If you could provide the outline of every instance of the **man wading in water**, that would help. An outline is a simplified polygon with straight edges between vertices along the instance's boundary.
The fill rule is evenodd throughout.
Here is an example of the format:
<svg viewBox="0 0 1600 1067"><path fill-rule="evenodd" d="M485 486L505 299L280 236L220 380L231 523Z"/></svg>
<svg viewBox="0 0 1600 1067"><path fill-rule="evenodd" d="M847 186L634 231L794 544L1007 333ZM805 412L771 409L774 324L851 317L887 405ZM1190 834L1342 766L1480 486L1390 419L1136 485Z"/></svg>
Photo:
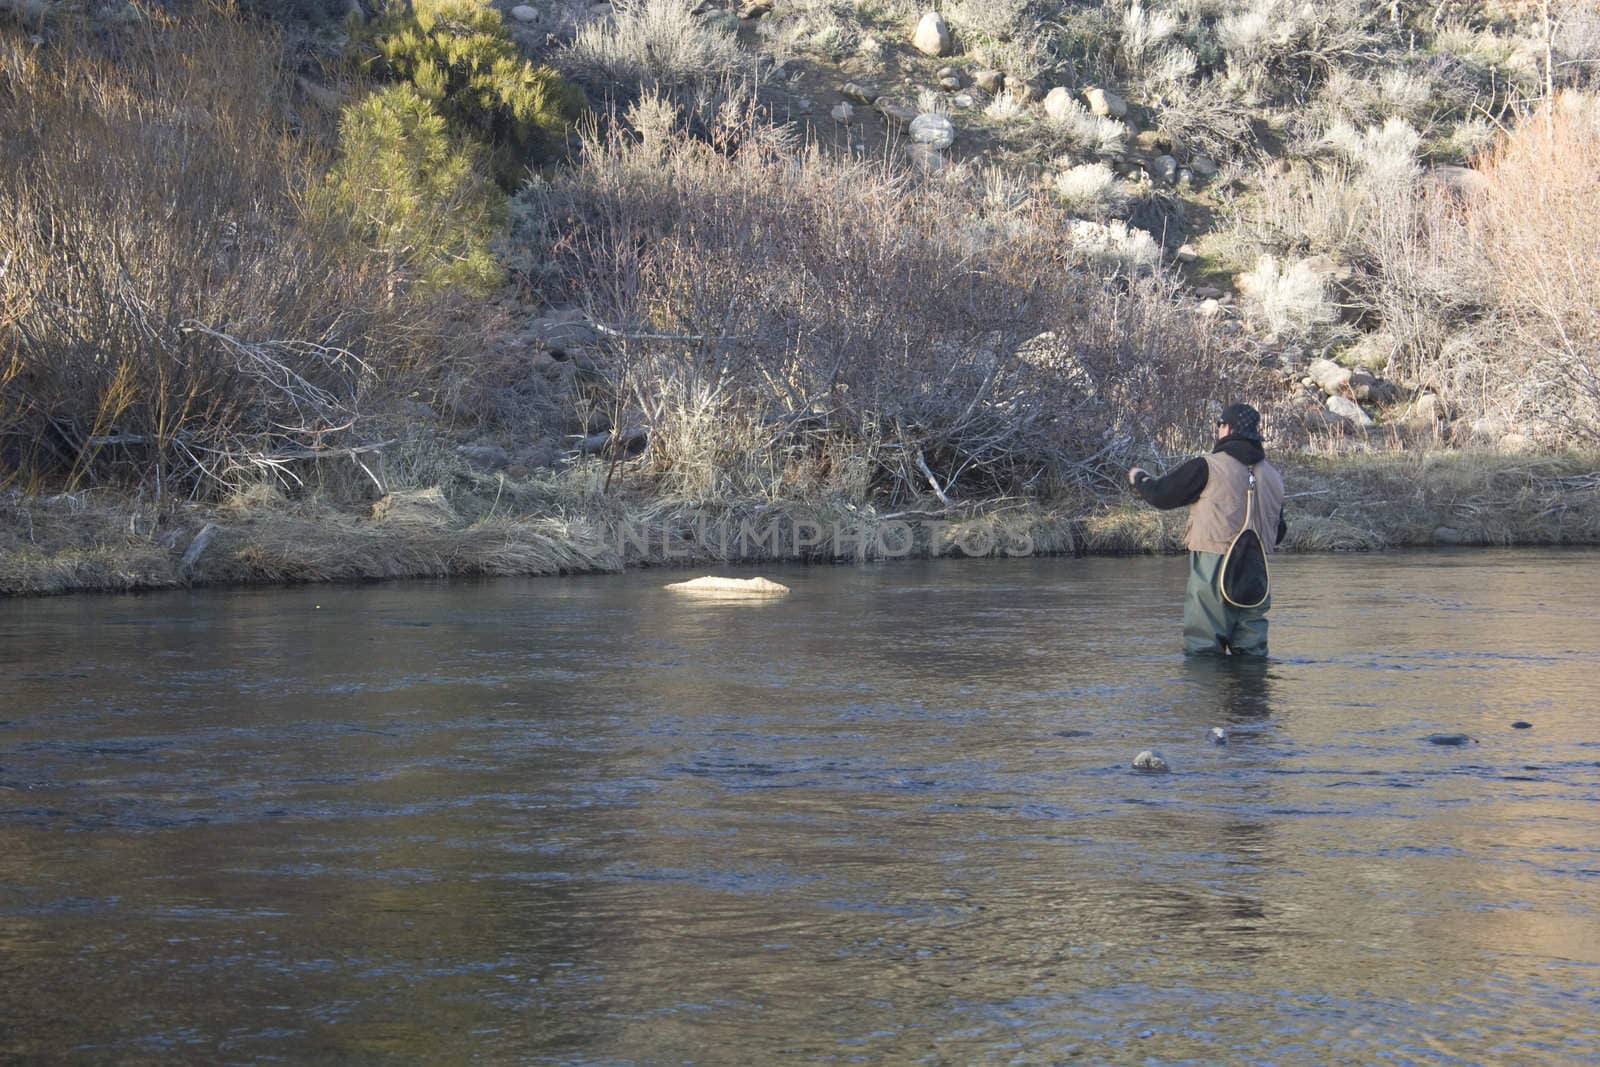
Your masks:
<svg viewBox="0 0 1600 1067"><path fill-rule="evenodd" d="M1191 553L1184 617L1185 653L1192 655L1266 655L1270 596L1267 589L1265 557L1287 534L1282 513L1283 485L1281 474L1267 461L1261 441L1259 412L1245 403L1225 407L1217 430L1218 440L1211 453L1185 462L1158 479L1136 466L1128 471L1130 483L1143 499L1160 510L1190 506L1185 542ZM1219 583L1219 573L1237 537L1248 544L1244 531L1248 512L1248 527L1260 541L1255 563L1245 563L1245 569L1256 572L1260 590L1249 598L1237 597L1231 584L1229 596L1249 607L1228 602Z"/></svg>

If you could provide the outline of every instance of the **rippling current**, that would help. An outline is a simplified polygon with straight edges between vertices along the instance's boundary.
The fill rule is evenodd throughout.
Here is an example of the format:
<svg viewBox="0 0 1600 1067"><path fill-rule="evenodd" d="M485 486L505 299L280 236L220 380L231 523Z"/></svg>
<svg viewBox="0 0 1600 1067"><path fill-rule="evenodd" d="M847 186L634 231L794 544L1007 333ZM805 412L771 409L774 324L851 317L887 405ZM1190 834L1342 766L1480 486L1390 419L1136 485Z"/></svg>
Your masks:
<svg viewBox="0 0 1600 1067"><path fill-rule="evenodd" d="M1600 553L1515 551L1288 558L1277 565L1271 663L1189 663L1179 654L1182 558L953 562L762 571L794 588L782 602L696 602L662 590L671 574L0 601L0 1062L696 1063L1595 1064L1600 1023ZM1129 763L1145 747L1162 751L1173 773L1141 776ZM1428 743L1434 733L1470 734L1459 747Z"/></svg>

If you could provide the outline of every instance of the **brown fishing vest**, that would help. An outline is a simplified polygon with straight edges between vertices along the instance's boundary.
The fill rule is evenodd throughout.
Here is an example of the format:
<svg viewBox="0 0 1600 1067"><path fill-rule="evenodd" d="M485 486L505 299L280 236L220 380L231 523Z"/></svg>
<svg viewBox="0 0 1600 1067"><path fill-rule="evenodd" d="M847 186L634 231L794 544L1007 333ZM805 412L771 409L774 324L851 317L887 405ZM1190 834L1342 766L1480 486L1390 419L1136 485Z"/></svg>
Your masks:
<svg viewBox="0 0 1600 1067"><path fill-rule="evenodd" d="M1190 507L1186 532L1186 545L1190 550L1224 554L1245 521L1249 468L1226 453L1211 453L1204 456L1209 468L1207 483L1198 500ZM1274 549L1283 499L1283 478L1265 459L1255 465L1257 505L1250 521L1266 551L1270 553Z"/></svg>

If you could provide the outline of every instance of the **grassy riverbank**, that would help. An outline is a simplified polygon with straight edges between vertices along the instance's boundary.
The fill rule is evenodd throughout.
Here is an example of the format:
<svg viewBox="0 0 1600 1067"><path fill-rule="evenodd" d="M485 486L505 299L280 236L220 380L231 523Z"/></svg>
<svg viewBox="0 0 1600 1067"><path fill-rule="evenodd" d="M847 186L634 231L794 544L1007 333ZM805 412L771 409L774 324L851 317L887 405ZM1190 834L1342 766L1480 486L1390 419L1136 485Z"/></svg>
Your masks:
<svg viewBox="0 0 1600 1067"><path fill-rule="evenodd" d="M733 567L777 560L824 562L977 554L1105 554L1174 551L1181 548L1183 512L1159 513L1116 495L1038 502L996 501L946 510L934 500L892 512L844 502L742 502L710 507L648 498L626 490L603 494L574 475L559 481L490 480L448 496L436 490L395 492L376 505L352 506L255 493L219 505L158 508L106 492L0 500L0 596L162 589L189 585L353 581L416 577L522 575L616 571L628 566ZM1291 496L1289 551L1345 551L1440 545L1600 544L1600 456L1580 453L1520 457L1453 451L1332 457L1292 456L1285 460ZM185 555L208 524L215 527L199 556L184 567Z"/></svg>

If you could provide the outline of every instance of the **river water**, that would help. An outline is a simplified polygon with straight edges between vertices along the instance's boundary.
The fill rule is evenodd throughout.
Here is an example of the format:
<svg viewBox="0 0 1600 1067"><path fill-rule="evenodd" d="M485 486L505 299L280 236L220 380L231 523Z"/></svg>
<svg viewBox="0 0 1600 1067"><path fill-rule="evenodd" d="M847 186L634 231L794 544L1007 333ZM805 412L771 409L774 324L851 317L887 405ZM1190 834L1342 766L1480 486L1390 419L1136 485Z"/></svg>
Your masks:
<svg viewBox="0 0 1600 1067"><path fill-rule="evenodd" d="M1600 552L1465 552L1286 558L1277 565L1271 664L1184 662L1177 629L1185 562L1179 558L903 563L864 568L767 568L794 593L769 603L691 602L661 589L671 574L0 601L0 1061L158 1063L906 1063L1373 1064L1595 1063L1600 1042ZM1173 773L1142 776L1129 763L1145 747L1162 751ZM1461 747L1426 741L1440 731L1472 735Z"/></svg>

